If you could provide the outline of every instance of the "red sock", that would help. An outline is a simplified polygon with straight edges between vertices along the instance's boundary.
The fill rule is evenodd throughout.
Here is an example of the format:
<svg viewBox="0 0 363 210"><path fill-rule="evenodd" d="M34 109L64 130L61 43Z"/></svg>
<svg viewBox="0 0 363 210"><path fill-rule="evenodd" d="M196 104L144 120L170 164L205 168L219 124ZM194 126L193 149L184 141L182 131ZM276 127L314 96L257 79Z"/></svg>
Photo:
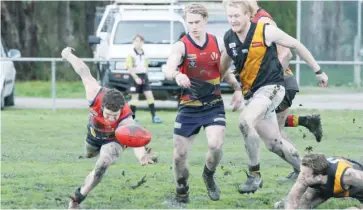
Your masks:
<svg viewBox="0 0 363 210"><path fill-rule="evenodd" d="M299 116L295 115L289 115L287 118L285 123L285 127L296 127L300 124L298 123L299 121Z"/></svg>

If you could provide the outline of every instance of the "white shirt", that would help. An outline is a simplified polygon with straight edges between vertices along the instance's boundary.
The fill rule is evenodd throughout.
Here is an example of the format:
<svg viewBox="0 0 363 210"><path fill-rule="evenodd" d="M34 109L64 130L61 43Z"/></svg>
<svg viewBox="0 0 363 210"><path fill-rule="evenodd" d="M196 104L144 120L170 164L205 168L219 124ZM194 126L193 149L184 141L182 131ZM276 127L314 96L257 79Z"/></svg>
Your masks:
<svg viewBox="0 0 363 210"><path fill-rule="evenodd" d="M148 59L145 55L144 51L140 54L135 50L137 49L133 49L129 54L126 59L126 65L127 69L133 69L133 71L137 74L141 73L145 73L147 72L148 64L149 64Z"/></svg>

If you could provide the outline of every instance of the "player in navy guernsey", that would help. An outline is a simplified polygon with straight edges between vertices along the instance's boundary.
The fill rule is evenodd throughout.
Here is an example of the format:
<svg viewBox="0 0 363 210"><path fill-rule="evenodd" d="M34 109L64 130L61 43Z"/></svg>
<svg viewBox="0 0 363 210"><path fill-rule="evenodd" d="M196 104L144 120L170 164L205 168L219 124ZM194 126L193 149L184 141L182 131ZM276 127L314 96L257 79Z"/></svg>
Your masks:
<svg viewBox="0 0 363 210"><path fill-rule="evenodd" d="M222 157L222 147L224 142L226 121L224 106L221 95L220 85L222 78L232 86L235 90L232 103L233 105L233 110L237 110L241 104L242 96L240 86L233 74L229 73L225 69L221 72L220 63L220 58L221 52L225 51L222 40L221 42L213 35L205 32L205 26L207 22L208 14L206 9L203 5L197 4L192 4L185 9L185 17L189 33L183 36L173 47L171 54L168 59L165 74L167 79L174 80L182 87L178 113L174 126L174 167L176 186L176 197L178 202L188 202L189 198L189 189L188 180L189 174L187 162L188 153L192 143L202 127L204 128L208 141L208 151L202 176L211 200L220 200L220 190L216 184L214 178L215 171Z"/></svg>

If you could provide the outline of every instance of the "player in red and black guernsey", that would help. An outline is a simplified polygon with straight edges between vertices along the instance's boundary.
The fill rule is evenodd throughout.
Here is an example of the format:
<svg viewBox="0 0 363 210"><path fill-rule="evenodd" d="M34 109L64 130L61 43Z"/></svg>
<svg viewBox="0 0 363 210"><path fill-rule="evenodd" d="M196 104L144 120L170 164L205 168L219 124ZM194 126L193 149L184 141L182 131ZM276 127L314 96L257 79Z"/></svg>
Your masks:
<svg viewBox="0 0 363 210"><path fill-rule="evenodd" d="M276 45L281 45L288 48L296 49L297 52L317 74L316 77L322 86L326 86L328 79L325 73L320 70L320 67L309 51L298 41L279 29L275 26L262 23L254 23L250 21L251 13L249 5L246 1L236 0L226 0L224 3L226 7L228 19L231 29L225 33L224 41L226 52L221 54L221 62L227 63L233 60L236 70L239 74L246 106L242 110L239 120L239 127L244 139L248 157L248 164L249 172L245 183L239 186L239 193L249 193L254 192L263 185L260 169L259 150L259 142L261 138L269 150L279 156L291 165L296 171L300 171L300 160L298 152L294 145L282 136L279 127L275 110L284 98L285 93L283 72L283 68L278 58L277 49Z"/></svg>
<svg viewBox="0 0 363 210"><path fill-rule="evenodd" d="M226 121L224 105L222 100L220 87L221 75L225 75L225 72L220 73L220 54L223 50L223 42L219 40L214 36L205 32L205 26L207 23L208 13L205 7L200 4L190 4L185 11L185 18L189 33L184 36L177 42L173 46L172 51L168 59L165 74L167 79L171 80L175 80L182 90L180 99L178 112L174 126L174 160L173 158L176 186L176 200L179 202L189 202L189 187L188 183L189 171L187 161L188 152L194 139L203 126L208 140L208 150L205 164L202 176L211 200L220 200L220 190L215 182L214 175L217 167L222 157L222 147L224 142ZM241 105L242 97L240 87L236 79L231 74L227 74L226 79L236 90L233 104L235 110Z"/></svg>
<svg viewBox="0 0 363 210"><path fill-rule="evenodd" d="M72 53L72 49L68 47L61 52L62 57L68 61L73 67L76 72L81 78L85 88L86 93L86 97L90 103L90 110L88 127L88 133L86 139L85 146L87 154L87 158L91 158L100 155L93 170L87 177L83 185L77 189L71 197L68 207L72 209L80 207L80 203L85 199L88 194L101 180L107 168L117 160L125 147L118 142L115 136L115 129L119 126L135 123L132 117L132 112L129 106L126 102L121 92L120 92L115 89L108 89L100 86L95 78L91 74L89 69L86 64ZM134 148L135 155L141 164L144 165L154 163L150 155L150 148L146 151L144 147Z"/></svg>
<svg viewBox="0 0 363 210"><path fill-rule="evenodd" d="M277 46L278 57L284 69L284 79L285 95L282 101L276 109L276 113L282 136L283 135L286 139L289 139L284 131L283 127L296 127L300 125L306 127L316 137L316 141L320 142L323 134L321 122L320 115L308 115L304 116L292 115L288 115L289 108L290 108L297 92L299 92L299 87L295 77L289 67L289 62L292 57L291 49L278 45ZM255 23L260 22L277 26L271 15L263 9L259 7L256 0L248 0L247 2L253 15L251 21ZM296 180L298 174L296 171L293 171L285 178L280 179L277 181L282 182L292 180Z"/></svg>

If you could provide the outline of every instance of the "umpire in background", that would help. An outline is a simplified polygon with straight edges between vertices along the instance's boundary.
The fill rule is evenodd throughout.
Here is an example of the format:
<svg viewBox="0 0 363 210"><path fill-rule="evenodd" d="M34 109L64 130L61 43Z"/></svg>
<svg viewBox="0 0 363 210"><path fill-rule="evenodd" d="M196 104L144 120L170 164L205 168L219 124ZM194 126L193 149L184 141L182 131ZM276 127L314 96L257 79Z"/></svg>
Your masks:
<svg viewBox="0 0 363 210"><path fill-rule="evenodd" d="M152 117L152 123L161 123L163 122L156 114L153 94L150 87L147 73L147 69L149 64L148 59L145 54L142 48L144 43L144 37L138 34L133 38L133 44L134 48L132 50L128 55L126 59L126 66L131 76L129 80L129 92L131 95L131 101L129 102L131 109L133 113L133 117L135 120L137 103L139 100L139 94L143 93L148 103L149 107Z"/></svg>

